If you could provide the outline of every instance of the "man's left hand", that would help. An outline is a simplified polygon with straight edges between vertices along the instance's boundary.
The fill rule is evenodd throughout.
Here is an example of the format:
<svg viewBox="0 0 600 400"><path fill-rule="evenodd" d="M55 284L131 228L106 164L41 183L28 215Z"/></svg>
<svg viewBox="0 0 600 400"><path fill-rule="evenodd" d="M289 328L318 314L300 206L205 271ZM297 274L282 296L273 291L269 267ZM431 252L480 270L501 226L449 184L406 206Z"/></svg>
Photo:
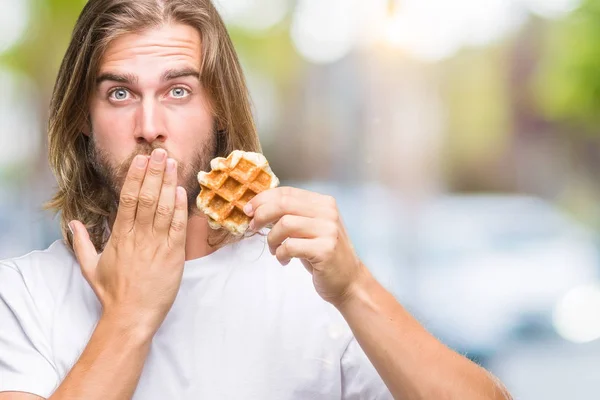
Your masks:
<svg viewBox="0 0 600 400"><path fill-rule="evenodd" d="M290 187L279 187L259 193L247 204L244 210L252 219L249 230L257 231L270 224L274 225L267 237L270 251L282 265L287 265L293 257L300 259L308 271L312 274L314 286L321 297L336 306L342 304L352 293L353 287L364 275L366 269L356 254L342 222L336 202L333 197Z"/></svg>

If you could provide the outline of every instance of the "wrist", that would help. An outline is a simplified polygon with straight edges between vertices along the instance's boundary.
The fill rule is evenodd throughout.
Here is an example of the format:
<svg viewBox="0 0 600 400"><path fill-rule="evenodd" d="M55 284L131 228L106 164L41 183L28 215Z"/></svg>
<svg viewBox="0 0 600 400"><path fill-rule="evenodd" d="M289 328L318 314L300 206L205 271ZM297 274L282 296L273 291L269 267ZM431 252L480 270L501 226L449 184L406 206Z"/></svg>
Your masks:
<svg viewBox="0 0 600 400"><path fill-rule="evenodd" d="M109 330L122 338L129 340L140 345L150 343L157 330L149 321L144 321L137 318L132 318L132 313L121 312L117 311L103 311L99 324L105 324Z"/></svg>
<svg viewBox="0 0 600 400"><path fill-rule="evenodd" d="M360 262L359 268L354 280L353 280L339 300L334 303L334 305L339 311L343 313L349 308L353 307L354 304L366 300L366 297L373 287L373 284L377 282L365 265Z"/></svg>

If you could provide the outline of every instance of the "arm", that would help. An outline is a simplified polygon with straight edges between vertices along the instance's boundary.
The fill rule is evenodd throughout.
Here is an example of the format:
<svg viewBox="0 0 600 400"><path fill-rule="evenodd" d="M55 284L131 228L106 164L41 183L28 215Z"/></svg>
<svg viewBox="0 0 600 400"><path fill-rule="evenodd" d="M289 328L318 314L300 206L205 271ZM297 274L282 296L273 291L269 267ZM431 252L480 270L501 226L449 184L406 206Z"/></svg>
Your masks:
<svg viewBox="0 0 600 400"><path fill-rule="evenodd" d="M275 224L268 235L269 249L284 266L294 257L299 258L305 267L312 275L315 288L322 298L337 307L348 323L361 347L394 397L398 399L425 399L490 400L511 399L509 395L494 377L475 364L444 346L419 325L389 293L373 278L357 256L344 227L335 201L332 197L287 187L280 187L260 193L245 206L244 211L253 218L250 224L251 229L258 230L270 223Z"/></svg>
<svg viewBox="0 0 600 400"><path fill-rule="evenodd" d="M123 317L103 315L100 320L87 346L79 359L55 393L51 396L49 400L68 399L128 399L132 397L140 377L143 366L149 350L153 333L122 326Z"/></svg>
<svg viewBox="0 0 600 400"><path fill-rule="evenodd" d="M459 399L464 400L503 399L511 399L510 395L497 380L485 370L469 360L446 347L425 330L372 276L363 266L363 272L345 299L336 306L348 323L361 347L380 375L396 399Z"/></svg>
<svg viewBox="0 0 600 400"><path fill-rule="evenodd" d="M131 166L121 192L120 203L111 236L101 256L97 254L84 225L78 221L72 221L70 225L73 232L74 250L84 276L94 291L102 306L103 313L83 353L50 399L54 400L89 399L117 400L131 398L136 388L154 335L162 323L174 301L181 282L185 257L185 243L187 220L187 197L184 189L177 187L177 170L175 160L154 157L156 149L150 162L145 156L137 156ZM39 399L38 395L7 393L0 394L0 400L17 399ZM33 375L25 378L33 381L37 378Z"/></svg>

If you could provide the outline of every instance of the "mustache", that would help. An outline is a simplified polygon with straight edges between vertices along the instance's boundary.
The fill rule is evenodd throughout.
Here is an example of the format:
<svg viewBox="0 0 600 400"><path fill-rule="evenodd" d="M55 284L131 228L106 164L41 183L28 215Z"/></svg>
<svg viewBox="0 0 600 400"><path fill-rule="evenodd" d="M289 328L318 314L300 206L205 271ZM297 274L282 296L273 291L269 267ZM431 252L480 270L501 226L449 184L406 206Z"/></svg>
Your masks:
<svg viewBox="0 0 600 400"><path fill-rule="evenodd" d="M138 143L127 159L123 163L127 162L131 163L134 157L138 155L143 155L150 156L153 151L157 149L164 149L167 153L167 157L169 157L169 150L164 146L158 143L151 143L146 142L142 143Z"/></svg>
<svg viewBox="0 0 600 400"><path fill-rule="evenodd" d="M144 143L138 143L135 148L133 152L134 153L145 155L149 155L156 149L164 149L168 154L168 149L161 144L161 143L154 142L150 143L146 142L142 142Z"/></svg>
<svg viewBox="0 0 600 400"><path fill-rule="evenodd" d="M134 158L138 155L150 156L152 152L156 149L164 149L167 153L167 157L175 159L177 161L178 169L178 173L181 173L184 165L180 160L172 156L169 151L166 147L159 143L151 143L145 142L143 143L138 143L135 149L131 153L117 168L118 174L117 172L118 178L123 179L126 175Z"/></svg>

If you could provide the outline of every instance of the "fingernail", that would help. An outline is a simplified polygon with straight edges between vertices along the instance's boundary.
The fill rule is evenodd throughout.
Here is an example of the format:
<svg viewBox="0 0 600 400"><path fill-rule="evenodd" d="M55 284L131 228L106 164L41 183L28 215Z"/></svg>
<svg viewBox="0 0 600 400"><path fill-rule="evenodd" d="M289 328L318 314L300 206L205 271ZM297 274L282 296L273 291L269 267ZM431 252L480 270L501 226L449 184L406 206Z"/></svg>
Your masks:
<svg viewBox="0 0 600 400"><path fill-rule="evenodd" d="M74 235L73 221L72 223L72 221L68 223L68 227L72 235Z"/></svg>
<svg viewBox="0 0 600 400"><path fill-rule="evenodd" d="M244 213L249 216L251 216L252 210L253 210L252 205L251 203L246 203L246 204L243 209Z"/></svg>
<svg viewBox="0 0 600 400"><path fill-rule="evenodd" d="M254 220L251 220L249 224L249 228L252 232L253 231L255 230L255 224Z"/></svg>
<svg viewBox="0 0 600 400"><path fill-rule="evenodd" d="M292 260L287 260L281 263L283 267L284 266L287 266L290 262Z"/></svg>
<svg viewBox="0 0 600 400"><path fill-rule="evenodd" d="M171 158L170 157L167 161L167 169L166 167L167 172L171 172L174 171L176 164L175 160Z"/></svg>
<svg viewBox="0 0 600 400"><path fill-rule="evenodd" d="M147 162L147 158L146 157L141 155L137 155L135 158L135 162L137 167L141 168L145 168Z"/></svg>
<svg viewBox="0 0 600 400"><path fill-rule="evenodd" d="M166 155L166 151L162 149L155 149L152 153L152 160L156 162L160 162L163 161Z"/></svg>

